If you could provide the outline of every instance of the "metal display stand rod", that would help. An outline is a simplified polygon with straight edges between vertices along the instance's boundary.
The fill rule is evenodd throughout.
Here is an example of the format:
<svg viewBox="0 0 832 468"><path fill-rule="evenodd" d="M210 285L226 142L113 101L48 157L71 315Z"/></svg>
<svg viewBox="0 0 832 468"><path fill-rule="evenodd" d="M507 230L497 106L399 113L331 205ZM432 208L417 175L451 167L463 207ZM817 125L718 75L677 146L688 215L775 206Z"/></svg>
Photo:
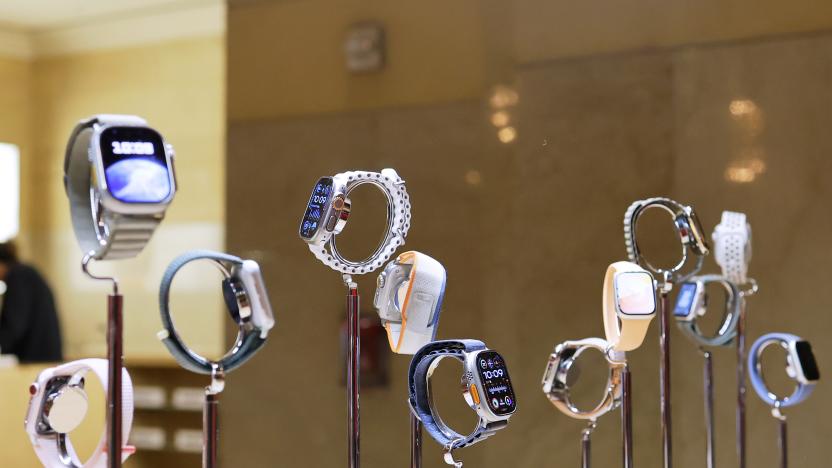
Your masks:
<svg viewBox="0 0 832 468"><path fill-rule="evenodd" d="M740 314L737 327L736 345L737 365L737 397L736 420L736 444L738 459L738 468L746 468L746 399L746 363L747 355L745 342L746 332L746 301L742 296L740 299Z"/></svg>
<svg viewBox="0 0 832 468"><path fill-rule="evenodd" d="M410 448L411 462L410 464L411 468L422 468L422 435L423 435L421 422L411 411L410 418L410 425L411 443Z"/></svg>
<svg viewBox="0 0 832 468"><path fill-rule="evenodd" d="M624 468L633 468L633 438L632 415L632 396L631 392L632 386L632 377L629 369L629 365L625 365L622 374L622 423L623 445L623 462Z"/></svg>
<svg viewBox="0 0 832 468"><path fill-rule="evenodd" d="M349 345L346 382L348 406L348 468L360 468L360 328L359 324L360 306L360 299L357 288L357 283L353 282L351 276L344 274L344 282L348 289L346 300Z"/></svg>
<svg viewBox="0 0 832 468"><path fill-rule="evenodd" d="M704 359L703 373L704 409L705 415L707 468L715 468L715 454L714 399L713 369L712 354L708 351L702 350Z"/></svg>
<svg viewBox="0 0 832 468"><path fill-rule="evenodd" d="M582 431L581 452L581 468L590 468L591 464L591 436L596 426L596 420L590 420L586 428Z"/></svg>
<svg viewBox="0 0 832 468"><path fill-rule="evenodd" d="M660 349L660 398L663 463L664 468L672 468L672 430L671 405L670 346L669 315L670 311L669 294L672 289L671 272L664 271L662 281L659 285L660 298L659 323L660 335L659 339Z"/></svg>
<svg viewBox="0 0 832 468"><path fill-rule="evenodd" d="M203 409L203 468L215 468L219 466L218 459L219 431L219 394L224 390L224 373L221 368L214 366L211 377L211 384L205 388L205 399Z"/></svg>
<svg viewBox="0 0 832 468"><path fill-rule="evenodd" d="M780 410L779 404L772 409L772 414L778 421L778 430L780 454L780 468L788 468L788 459L787 418Z"/></svg>

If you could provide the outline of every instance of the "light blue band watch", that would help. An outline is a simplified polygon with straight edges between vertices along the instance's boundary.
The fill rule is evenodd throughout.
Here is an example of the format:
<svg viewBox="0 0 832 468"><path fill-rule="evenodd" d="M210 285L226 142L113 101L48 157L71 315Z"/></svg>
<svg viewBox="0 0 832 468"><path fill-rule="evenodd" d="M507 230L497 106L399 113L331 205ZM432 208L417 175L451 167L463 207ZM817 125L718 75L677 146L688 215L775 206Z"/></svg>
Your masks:
<svg viewBox="0 0 832 468"><path fill-rule="evenodd" d="M750 350L748 361L749 374L752 385L757 394L764 402L773 407L782 408L793 406L800 403L810 396L819 378L819 374L809 344L796 335L781 333L771 333L762 336L754 342ZM787 371L792 379L796 382L797 387L793 393L786 397L779 397L768 389L764 379L761 363L762 352L770 345L779 345L787 351L788 355Z"/></svg>

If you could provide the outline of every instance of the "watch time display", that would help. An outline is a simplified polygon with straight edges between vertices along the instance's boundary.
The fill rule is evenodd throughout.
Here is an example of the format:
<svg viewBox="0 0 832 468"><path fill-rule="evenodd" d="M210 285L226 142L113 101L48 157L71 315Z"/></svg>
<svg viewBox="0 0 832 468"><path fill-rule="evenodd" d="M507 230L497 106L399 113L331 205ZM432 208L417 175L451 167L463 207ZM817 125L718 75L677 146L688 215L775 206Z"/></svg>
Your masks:
<svg viewBox="0 0 832 468"><path fill-rule="evenodd" d="M652 276L646 272L624 272L616 275L614 282L616 299L619 309L623 314L632 315L649 315L654 313L656 306L655 297L655 293Z"/></svg>
<svg viewBox="0 0 832 468"><path fill-rule="evenodd" d="M476 362L477 368L483 388L486 394L481 396L481 399L486 401L488 406L494 414L501 416L505 416L513 413L516 409L516 401L515 396L505 361L497 352L488 350L477 355Z"/></svg>
<svg viewBox="0 0 832 468"><path fill-rule="evenodd" d="M801 369L805 378L810 381L816 381L820 379L819 371L810 343L807 341L798 341L794 344Z"/></svg>
<svg viewBox="0 0 832 468"><path fill-rule="evenodd" d="M155 131L145 127L111 127L105 129L100 136L100 151L102 158L105 179L109 193L119 201L127 203L161 203L171 195L171 179L162 136Z"/></svg>
<svg viewBox="0 0 832 468"><path fill-rule="evenodd" d="M681 285L677 298L674 310L674 315L678 317L687 317L691 312L696 295L697 285L694 283L686 282Z"/></svg>
<svg viewBox="0 0 832 468"><path fill-rule="evenodd" d="M330 177L324 177L317 182L313 190L303 217L300 228L300 236L305 239L311 239L315 235L323 221L331 197L333 186L333 179Z"/></svg>

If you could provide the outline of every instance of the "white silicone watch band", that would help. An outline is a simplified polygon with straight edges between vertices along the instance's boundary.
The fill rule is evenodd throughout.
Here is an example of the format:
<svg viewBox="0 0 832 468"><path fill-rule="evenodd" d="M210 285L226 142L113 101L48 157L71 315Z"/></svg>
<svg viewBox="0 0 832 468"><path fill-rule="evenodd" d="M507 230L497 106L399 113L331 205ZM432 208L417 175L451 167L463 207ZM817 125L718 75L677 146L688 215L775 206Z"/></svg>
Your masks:
<svg viewBox="0 0 832 468"><path fill-rule="evenodd" d="M752 255L751 242L751 228L744 213L723 211L720 224L715 227L712 237L715 244L715 260L722 270L723 276L737 285L744 285L747 281L748 266Z"/></svg>

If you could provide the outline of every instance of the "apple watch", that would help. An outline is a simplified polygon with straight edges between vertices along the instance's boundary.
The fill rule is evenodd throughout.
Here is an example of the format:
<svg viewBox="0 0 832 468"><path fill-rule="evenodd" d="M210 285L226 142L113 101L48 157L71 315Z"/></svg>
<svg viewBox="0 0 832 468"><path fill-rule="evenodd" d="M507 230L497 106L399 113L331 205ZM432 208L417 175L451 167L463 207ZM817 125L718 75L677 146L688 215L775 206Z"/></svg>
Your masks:
<svg viewBox="0 0 832 468"><path fill-rule="evenodd" d="M736 284L720 275L704 275L693 277L680 285L673 313L680 329L698 345L704 347L713 347L729 345L737 335L737 327L740 315L740 292ZM698 319L706 314L710 302L707 290L707 284L717 283L723 287L726 294L725 313L722 325L714 336L705 336L697 324Z"/></svg>
<svg viewBox="0 0 832 468"><path fill-rule="evenodd" d="M700 270L704 260L704 256L709 253L709 248L700 223L692 207L681 204L671 199L658 197L637 201L631 204L625 213L624 222L625 243L630 261L641 265L653 273L658 274L670 273L677 276L675 281L682 281ZM659 208L669 213L673 216L675 228L682 245L682 258L676 265L670 268L657 268L643 257L637 241L637 222L642 212L652 208ZM684 268L689 258L689 252L696 256L696 264L692 271L682 275L678 273Z"/></svg>
<svg viewBox="0 0 832 468"><path fill-rule="evenodd" d="M25 428L38 458L46 468L104 468L108 466L107 439L106 430L102 435L92 455L84 463L80 460L69 438L69 433L80 425L83 421L89 405L85 388L85 377L90 371L99 379L106 395L108 384L108 362L104 359L83 359L43 370L30 387L30 399L24 423ZM123 435L122 440L127 441L131 430L133 415L133 389L130 377L126 369L122 369L122 427ZM124 445L120 455L123 461L136 451L134 447Z"/></svg>
<svg viewBox="0 0 832 468"><path fill-rule="evenodd" d="M714 253L716 262L722 269L724 276L735 284L741 286L747 282L748 267L752 254L752 231L745 214L737 212L723 211L721 221L716 227L712 235L714 242Z"/></svg>
<svg viewBox="0 0 832 468"><path fill-rule="evenodd" d="M795 335L783 333L771 333L762 336L755 341L750 350L748 361L749 374L752 385L759 397L767 404L776 408L783 408L795 405L809 397L820 378L819 370L810 343ZM787 351L786 368L787 373L797 386L791 395L784 397L780 397L768 389L763 374L761 360L762 352L770 345L778 345Z"/></svg>
<svg viewBox="0 0 832 468"><path fill-rule="evenodd" d="M170 353L183 368L201 374L212 375L218 371L227 373L235 369L250 359L265 343L270 329L274 327L275 321L264 281L258 264L252 260L244 260L231 255L209 251L191 251L178 257L169 265L162 279L159 298L161 319L164 329L157 334ZM170 291L173 280L179 270L191 262L204 259L210 260L219 268L224 278L220 284L228 313L240 329L234 345L228 353L218 361L212 361L197 354L186 346L176 331L170 312Z"/></svg>
<svg viewBox="0 0 832 468"><path fill-rule="evenodd" d="M609 342L600 338L588 338L581 340L564 342L555 346L554 351L550 356L542 381L543 392L555 407L566 415L575 419L595 421L600 417L620 406L622 399L622 373L626 364L626 358L623 352L614 350ZM589 410L578 409L571 401L570 388L576 383L579 373L578 358L587 350L596 350L603 354L608 364L608 374L605 391L601 400L595 407Z"/></svg>
<svg viewBox="0 0 832 468"><path fill-rule="evenodd" d="M148 126L145 120L137 116L101 114L79 122L72 132L66 150L64 166L64 186L69 199L73 229L82 251L97 260L128 258L138 255L150 239L174 197L176 190L173 147L167 144L161 134Z"/></svg>
<svg viewBox="0 0 832 468"><path fill-rule="evenodd" d="M637 348L642 344L651 321L656 316L656 299L654 279L650 273L635 263L621 261L612 264L608 267L605 277L603 291L603 313L605 332L608 344L616 351L629 351Z"/></svg>
<svg viewBox="0 0 832 468"><path fill-rule="evenodd" d="M419 419L430 436L445 448L446 462L450 462L447 456L454 450L475 444L493 435L498 431L506 427L511 416L516 410L516 399L505 361L501 355L495 351L487 348L483 342L475 340L444 340L427 344L414 354L409 370L409 401L412 412ZM431 376L443 358L453 358L463 363L462 391L465 401L480 416L475 430L467 435L460 434L447 426L442 420L435 407L431 386Z"/></svg>
<svg viewBox="0 0 832 468"><path fill-rule="evenodd" d="M374 305L387 332L390 347L394 352L402 354L413 354L425 345L433 341L436 335L446 283L446 272L442 264L427 255L414 251L410 251L401 254L394 260L387 264L377 280L377 287L374 298Z"/></svg>
<svg viewBox="0 0 832 468"><path fill-rule="evenodd" d="M393 169L387 168L380 172L352 171L337 174L331 177L323 177L315 184L300 225L299 234L319 260L331 268L345 274L358 274L369 273L381 267L394 253L399 246L403 245L410 226L410 202L404 182ZM349 195L352 190L363 184L370 184L381 190L387 199L387 225L382 241L373 254L361 261L350 261L341 256L336 247L336 238L346 225L352 207Z"/></svg>

